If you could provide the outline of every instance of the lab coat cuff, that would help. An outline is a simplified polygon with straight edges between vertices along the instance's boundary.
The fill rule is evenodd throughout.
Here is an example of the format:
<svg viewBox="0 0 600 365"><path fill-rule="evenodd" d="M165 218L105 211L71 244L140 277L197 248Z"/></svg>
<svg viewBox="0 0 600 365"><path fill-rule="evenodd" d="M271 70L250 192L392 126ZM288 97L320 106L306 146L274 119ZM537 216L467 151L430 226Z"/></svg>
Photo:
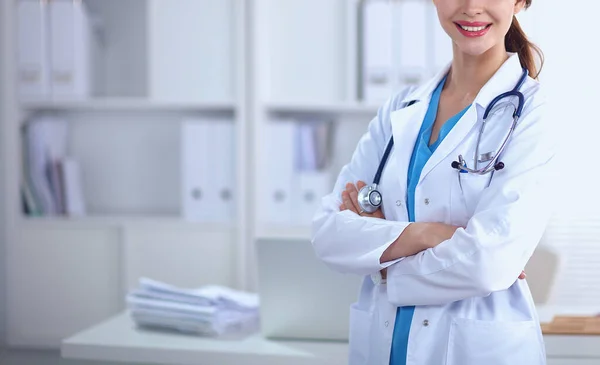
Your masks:
<svg viewBox="0 0 600 365"><path fill-rule="evenodd" d="M381 285L386 284L386 280L381 276L381 270L386 269L391 266L398 262L402 261L405 258L400 258L393 260L381 263L381 257L386 250L394 243L397 238L378 248L377 250L377 254L379 261L379 269L376 273L369 275L374 285Z"/></svg>
<svg viewBox="0 0 600 365"><path fill-rule="evenodd" d="M389 267L403 260L405 258L403 257L391 261L385 262L381 264L381 269L384 269Z"/></svg>
<svg viewBox="0 0 600 365"><path fill-rule="evenodd" d="M382 285L387 283L387 280L382 278L381 271L378 271L377 273L370 275L370 277L374 285ZM390 261L381 264L381 269L385 269L403 260L405 258L401 258Z"/></svg>

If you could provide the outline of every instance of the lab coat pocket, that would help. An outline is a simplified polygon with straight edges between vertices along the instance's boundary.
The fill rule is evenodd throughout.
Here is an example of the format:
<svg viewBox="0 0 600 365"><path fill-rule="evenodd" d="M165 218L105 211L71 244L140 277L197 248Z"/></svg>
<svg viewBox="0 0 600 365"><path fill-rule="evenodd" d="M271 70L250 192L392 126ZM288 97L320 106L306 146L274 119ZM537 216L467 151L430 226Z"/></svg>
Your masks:
<svg viewBox="0 0 600 365"><path fill-rule="evenodd" d="M453 179L451 193L451 207L450 211L451 215L450 220L453 225L465 225L475 212L478 203L484 190L488 186L490 179L490 174L483 175L479 175L468 173L460 173L458 171Z"/></svg>
<svg viewBox="0 0 600 365"><path fill-rule="evenodd" d="M536 365L545 365L543 345L537 332L537 324L533 321L521 321L507 322L487 321L459 318L454 318L450 329L447 356L447 365L513 365L517 364Z"/></svg>
<svg viewBox="0 0 600 365"><path fill-rule="evenodd" d="M372 315L369 311L359 308L357 303L353 303L350 309L350 322L349 345L349 365L369 365L369 353L371 337L370 332L371 334Z"/></svg>

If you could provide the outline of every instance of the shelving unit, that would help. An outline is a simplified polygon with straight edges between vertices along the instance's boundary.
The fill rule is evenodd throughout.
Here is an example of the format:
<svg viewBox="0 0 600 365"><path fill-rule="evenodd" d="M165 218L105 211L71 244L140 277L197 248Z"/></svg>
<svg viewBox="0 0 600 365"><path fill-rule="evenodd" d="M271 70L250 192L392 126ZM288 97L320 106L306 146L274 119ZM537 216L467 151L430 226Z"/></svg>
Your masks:
<svg viewBox="0 0 600 365"><path fill-rule="evenodd" d="M191 102L151 100L144 98L132 98L97 98L93 100L79 101L44 101L22 102L20 106L22 110L33 112L38 111L84 112L95 111L107 112L124 111L151 112L162 112L166 111L173 112L220 112L233 113L236 108L236 101L205 101Z"/></svg>
<svg viewBox="0 0 600 365"><path fill-rule="evenodd" d="M124 227L145 226L154 229L161 227L171 227L175 228L183 226L191 226L201 228L205 231L225 232L235 230L237 226L235 223L217 223L185 221L181 217L174 215L171 216L163 215L130 216L108 215L106 216L64 217L28 217L23 219L20 224L25 229L56 228L74 228L97 227L115 228Z"/></svg>
<svg viewBox="0 0 600 365"><path fill-rule="evenodd" d="M326 115L340 118L350 116L356 116L365 118L374 117L381 106L375 103L353 102L316 103L288 102L268 102L264 107L269 114L313 114Z"/></svg>
<svg viewBox="0 0 600 365"><path fill-rule="evenodd" d="M91 97L83 100L18 100L15 80L16 60L8 57L1 71L6 80L4 99L2 145L7 160L5 171L9 177L5 188L7 225L9 343L13 345L56 347L61 339L124 309L123 296L141 275L183 286L196 286L211 282L254 291L257 287L253 244L258 238L310 239L310 223L276 224L260 221L258 213L264 198L261 189L280 169L265 162L267 128L278 118L321 119L331 125L330 187L342 166L348 162L359 139L384 102L366 102L360 97L359 22L358 10L363 0L250 0L82 0L101 21L99 35L105 54L95 62L95 78L100 80ZM232 118L236 133L236 218L230 223L187 222L180 216L179 123L182 118L200 116ZM28 118L42 112L67 118L71 134L67 147L85 169L84 190L90 213L85 217L24 217L19 196L21 162L20 129L28 123ZM15 54L16 0L2 2L1 22L8 32L4 37L3 54ZM177 20L178 37L168 37L163 30ZM79 302L80 298L92 298L96 305L85 309ZM41 291L49 300L40 301L26 286ZM189 42L199 45L190 51Z"/></svg>
<svg viewBox="0 0 600 365"><path fill-rule="evenodd" d="M247 3L235 0L125 0L83 0L93 18L101 20L97 36L103 51L94 63L95 86L89 98L78 99L53 98L24 100L17 97L17 58L7 57L2 64L2 122L2 153L6 160L2 175L7 177L3 193L7 200L3 214L6 218L8 339L9 346L57 348L63 338L124 309L124 295L142 275L186 286L218 284L241 288L245 286L245 246L250 237L247 222L248 187L243 183L236 187L238 211L230 222L198 222L186 220L181 214L180 121L188 117L226 117L234 122L236 138L235 172L237 181L248 181L248 130L246 94L247 82ZM46 216L25 216L22 212L20 193L21 173L21 129L30 122L31 116L40 115L57 115L67 120L69 126L68 153L79 161L83 171L83 187L88 213L85 217ZM1 3L0 15L3 26L2 54L16 54L16 13L18 0L9 0ZM173 30L180 36L176 39L169 38ZM169 23L175 21L178 27L170 30ZM197 44L196 52L189 44Z"/></svg>

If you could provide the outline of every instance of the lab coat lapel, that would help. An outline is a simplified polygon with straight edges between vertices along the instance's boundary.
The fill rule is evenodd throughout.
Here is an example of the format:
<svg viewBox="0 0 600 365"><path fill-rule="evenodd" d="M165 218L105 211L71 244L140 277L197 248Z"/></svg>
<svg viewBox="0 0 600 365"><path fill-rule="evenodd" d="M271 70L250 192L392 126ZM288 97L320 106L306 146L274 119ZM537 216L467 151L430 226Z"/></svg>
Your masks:
<svg viewBox="0 0 600 365"><path fill-rule="evenodd" d="M460 144L464 141L470 131L476 124L479 117L483 118L483 113L488 105L496 96L513 88L521 75L522 70L518 54L512 52L508 59L484 86L480 91L469 109L457 123L443 140L427 162L422 171L420 178L419 183L441 162ZM452 168L449 162L447 168ZM458 155L454 157L458 160Z"/></svg>
<svg viewBox="0 0 600 365"><path fill-rule="evenodd" d="M446 159L446 158L455 148L461 144L478 120L477 105L473 104L450 131L446 137L442 141L426 163L422 171L419 181L420 182L439 164ZM450 162L446 168L451 168ZM458 156L456 156L456 160L458 160Z"/></svg>
<svg viewBox="0 0 600 365"><path fill-rule="evenodd" d="M394 139L394 146L395 152L393 153L395 165L398 170L397 177L399 180L401 191L407 191L407 175L411 157L418 134L422 124L427 107L427 102L417 102L409 106L402 108L391 113L391 120L392 132Z"/></svg>

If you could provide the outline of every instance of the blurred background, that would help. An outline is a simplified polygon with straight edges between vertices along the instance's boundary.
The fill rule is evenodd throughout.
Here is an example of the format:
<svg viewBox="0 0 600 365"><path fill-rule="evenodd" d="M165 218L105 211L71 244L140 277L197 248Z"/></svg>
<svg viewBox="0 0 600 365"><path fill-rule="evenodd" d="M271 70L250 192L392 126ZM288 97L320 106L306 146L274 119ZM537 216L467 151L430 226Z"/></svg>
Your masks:
<svg viewBox="0 0 600 365"><path fill-rule="evenodd" d="M321 197L329 192L341 167L350 159L357 142L383 102L394 92L429 79L452 58L450 40L440 28L432 1L426 0L377 1L331 0L0 0L0 340L9 347L57 351L63 339L126 309L125 296L145 276L187 288L213 284L254 292L258 289L254 243L261 238L310 238L310 221ZM526 33L546 54L540 79L549 98L545 122L563 125L563 168L555 178L565 182L555 194L557 212L531 264L529 281L544 319L556 313L600 314L600 196L594 163L597 153L597 86L600 82L596 43L592 41L600 5L594 0L571 2L535 1L530 9L518 16Z"/></svg>

